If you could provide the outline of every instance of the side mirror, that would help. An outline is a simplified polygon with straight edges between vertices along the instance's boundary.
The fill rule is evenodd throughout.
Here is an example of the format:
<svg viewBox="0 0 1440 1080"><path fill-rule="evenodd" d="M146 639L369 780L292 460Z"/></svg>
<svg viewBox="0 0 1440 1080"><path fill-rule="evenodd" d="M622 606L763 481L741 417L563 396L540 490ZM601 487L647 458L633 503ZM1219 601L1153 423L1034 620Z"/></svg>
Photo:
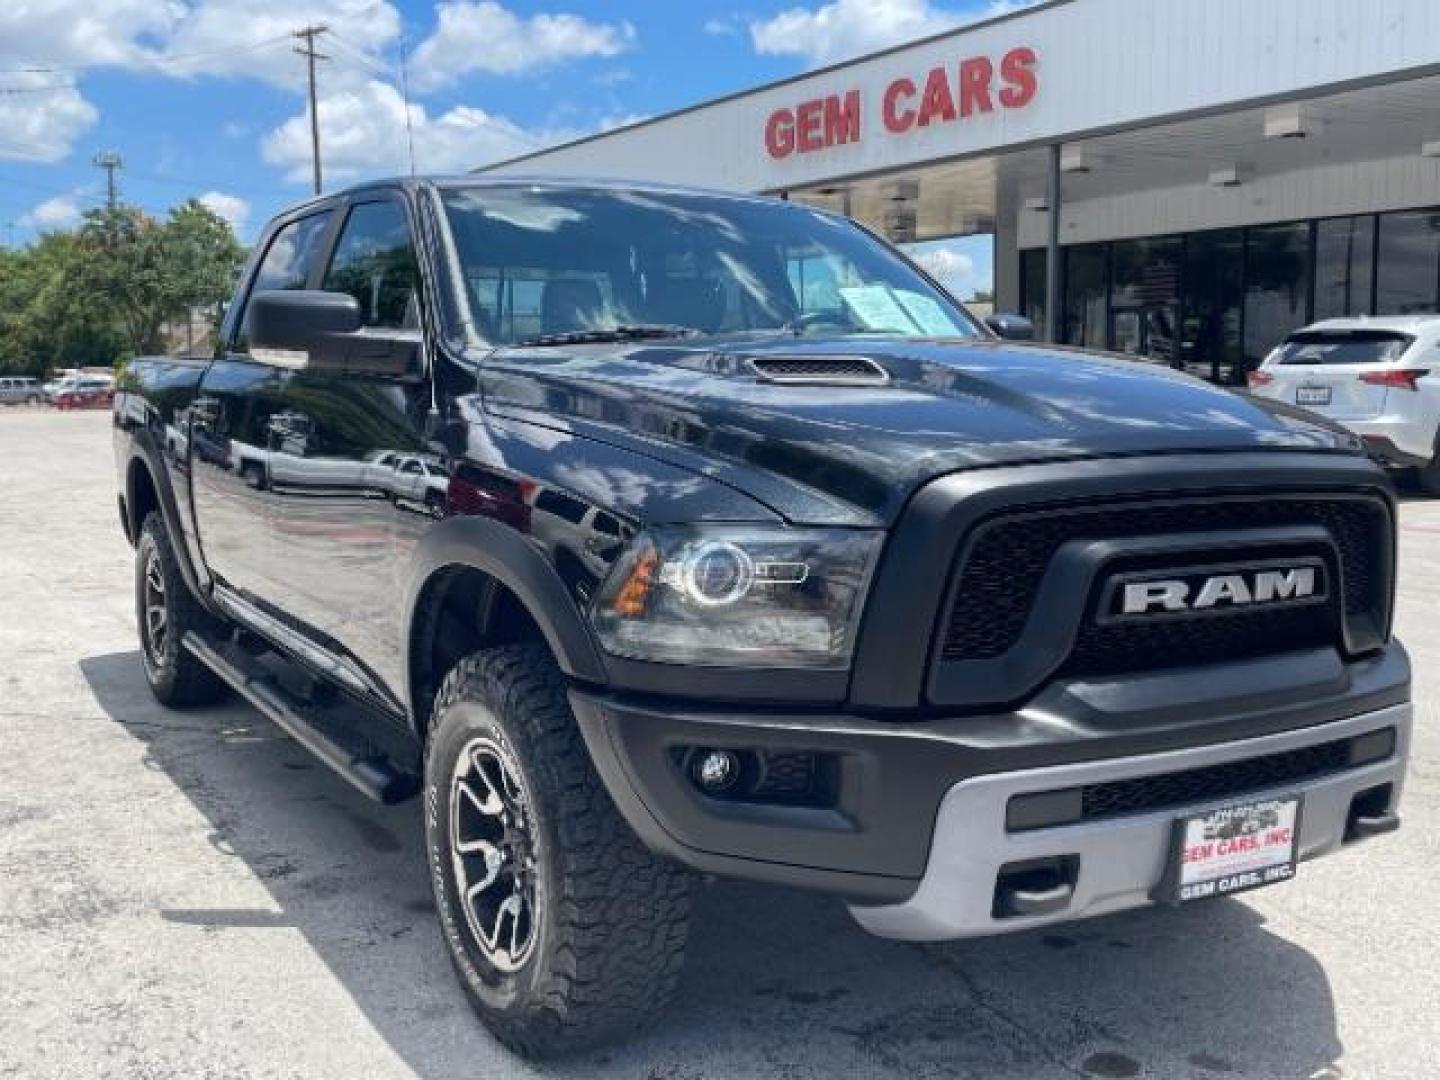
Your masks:
<svg viewBox="0 0 1440 1080"><path fill-rule="evenodd" d="M1033 341L1035 335L1033 323L1025 317L1015 314L992 314L984 318L985 324L1002 339L1018 341Z"/></svg>
<svg viewBox="0 0 1440 1080"><path fill-rule="evenodd" d="M418 330L364 329L359 302L348 293L307 290L261 290L251 296L246 317L250 351L260 360L308 370L398 379L420 377L422 335Z"/></svg>

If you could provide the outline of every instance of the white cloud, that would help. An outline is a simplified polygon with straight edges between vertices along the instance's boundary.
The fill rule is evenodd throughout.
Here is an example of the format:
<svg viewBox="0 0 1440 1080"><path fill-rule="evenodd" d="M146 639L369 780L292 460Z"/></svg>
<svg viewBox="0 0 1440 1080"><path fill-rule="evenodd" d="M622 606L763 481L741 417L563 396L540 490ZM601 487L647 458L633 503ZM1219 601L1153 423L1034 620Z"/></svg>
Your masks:
<svg viewBox="0 0 1440 1080"><path fill-rule="evenodd" d="M703 30L707 35L718 36L738 36L741 29L741 23L738 17L729 16L727 17L714 17L707 19L703 25Z"/></svg>
<svg viewBox="0 0 1440 1080"><path fill-rule="evenodd" d="M420 91L442 87L469 73L516 74L583 57L611 57L629 48L635 40L635 29L628 23L595 23L577 15L542 13L527 17L519 16L492 0L448 0L437 6L437 25L433 33L415 51L412 60L413 82Z"/></svg>
<svg viewBox="0 0 1440 1080"><path fill-rule="evenodd" d="M964 252L949 248L933 248L928 251L910 252L910 256L956 297L965 298L974 293L978 278L974 259Z"/></svg>
<svg viewBox="0 0 1440 1080"><path fill-rule="evenodd" d="M0 5L0 59L2 67L27 67L40 62L67 68L77 68L132 63L144 56L148 50L140 43L147 38L166 36L186 10L183 6L166 0L46 0L16 3L12 1Z"/></svg>
<svg viewBox="0 0 1440 1080"><path fill-rule="evenodd" d="M168 73L185 77L233 76L255 78L280 86L299 88L305 80L304 60L292 51L297 42L290 36L298 28L314 24L327 25L331 34L318 37L316 50L332 57L320 66L326 82L345 84L364 80L379 61L375 54L400 39L401 19L396 7L385 0L198 0L176 24L155 61Z"/></svg>
<svg viewBox="0 0 1440 1080"><path fill-rule="evenodd" d="M365 175L398 174L408 171L405 103L398 91L388 84L376 80L322 97L319 109L325 177L341 180ZM410 105L417 168L423 172L461 171L520 154L575 135L573 131L537 133L525 130L508 119L474 107L458 106L433 117L422 105ZM285 169L290 180L304 180L310 176L311 147L308 117L300 113L270 133L262 142L262 156L267 163Z"/></svg>
<svg viewBox="0 0 1440 1080"><path fill-rule="evenodd" d="M37 205L21 218L18 223L21 227L38 231L58 230L70 228L79 223L82 211L75 196L63 195L50 198Z"/></svg>
<svg viewBox="0 0 1440 1080"><path fill-rule="evenodd" d="M251 210L250 204L240 197L213 190L200 195L197 201L219 217L227 221L238 236L243 235Z"/></svg>
<svg viewBox="0 0 1440 1080"><path fill-rule="evenodd" d="M380 57L399 42L403 24L394 0L21 0L0 0L0 69L10 72L3 85L28 92L0 95L0 158L54 162L69 156L77 140L99 121L99 113L75 85L87 72L102 68L142 71L176 79L225 78L254 79L298 90L304 85L304 63L294 52L293 30L305 24L325 24L330 30L317 44L330 58L323 66L325 140L328 160L337 174L406 168L404 107L394 89L395 73ZM411 58L416 89L440 88L473 71L515 75L582 57L614 57L634 44L635 28L624 21L601 22L566 13L517 14L493 0L441 0L434 31ZM417 159L426 168L464 168L526 150L550 140L477 108L457 107L431 117L422 107L413 111ZM262 140L265 158L298 175L309 152L301 118L287 123ZM245 137L245 125L231 122L222 130L227 138ZM55 70L26 71L42 62Z"/></svg>
<svg viewBox="0 0 1440 1080"><path fill-rule="evenodd" d="M754 49L763 54L803 56L811 66L830 63L946 31L960 25L1024 8L1037 0L993 0L958 11L938 7L926 0L834 0L817 7L792 7L769 19L750 22L749 28Z"/></svg>
<svg viewBox="0 0 1440 1080"><path fill-rule="evenodd" d="M68 154L74 141L92 127L98 119L98 112L63 76L34 72L17 72L3 77L8 88L24 92L0 94L0 159L21 160L48 163L60 160Z"/></svg>
<svg viewBox="0 0 1440 1080"><path fill-rule="evenodd" d="M143 71L179 78L225 76L256 78L298 88L303 76L303 63L292 51L291 31L308 22L324 22L345 38L348 59L338 54L327 72L331 81L339 84L365 77L353 54L368 55L399 38L399 12L383 0L169 0L0 0L0 63L6 88L28 88L45 83L57 89L0 96L0 158L57 161L69 155L76 140L96 123L100 114L75 85L87 72L101 68Z"/></svg>

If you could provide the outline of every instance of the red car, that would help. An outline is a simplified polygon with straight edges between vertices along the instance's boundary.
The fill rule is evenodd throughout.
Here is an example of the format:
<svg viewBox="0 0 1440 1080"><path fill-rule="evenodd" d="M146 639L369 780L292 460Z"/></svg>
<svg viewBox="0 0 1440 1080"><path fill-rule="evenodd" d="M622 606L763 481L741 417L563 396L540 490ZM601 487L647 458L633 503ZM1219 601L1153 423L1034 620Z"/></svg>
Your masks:
<svg viewBox="0 0 1440 1080"><path fill-rule="evenodd" d="M113 379L105 376L82 376L61 387L55 395L54 404L60 409L108 408L113 401L114 389Z"/></svg>

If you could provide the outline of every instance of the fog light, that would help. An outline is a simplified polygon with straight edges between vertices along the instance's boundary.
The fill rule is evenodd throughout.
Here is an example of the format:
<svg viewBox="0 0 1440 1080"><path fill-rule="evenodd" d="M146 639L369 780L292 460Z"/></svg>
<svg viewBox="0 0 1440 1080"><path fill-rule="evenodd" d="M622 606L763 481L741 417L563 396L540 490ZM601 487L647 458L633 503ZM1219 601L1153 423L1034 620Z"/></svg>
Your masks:
<svg viewBox="0 0 1440 1080"><path fill-rule="evenodd" d="M740 774L740 761L735 753L724 750L707 750L697 755L692 766L692 773L696 783L708 794L715 795L724 793L734 786Z"/></svg>

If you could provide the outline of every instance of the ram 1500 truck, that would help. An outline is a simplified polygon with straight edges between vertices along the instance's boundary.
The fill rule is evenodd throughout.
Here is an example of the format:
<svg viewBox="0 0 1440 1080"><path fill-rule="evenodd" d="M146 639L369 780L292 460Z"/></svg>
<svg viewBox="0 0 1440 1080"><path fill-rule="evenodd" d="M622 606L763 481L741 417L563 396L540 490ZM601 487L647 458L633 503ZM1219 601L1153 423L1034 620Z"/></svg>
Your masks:
<svg viewBox="0 0 1440 1080"><path fill-rule="evenodd" d="M848 219L793 203L642 185L472 178L371 184L299 205L265 229L209 359L136 361L125 372L114 407L120 521L136 552L135 595L144 672L159 701L179 707L237 691L374 800L419 799L440 926L467 994L500 1040L531 1056L569 1052L635 1028L670 996L680 972L692 883L704 873L830 890L874 933L914 941L1002 933L1152 904L1183 904L1292 878L1299 863L1394 828L1412 721L1407 654L1391 637L1395 512L1391 488L1351 435L1309 414L1117 358L1007 339L976 320L904 256ZM1013 316L994 323L1012 339L1025 329Z"/></svg>

